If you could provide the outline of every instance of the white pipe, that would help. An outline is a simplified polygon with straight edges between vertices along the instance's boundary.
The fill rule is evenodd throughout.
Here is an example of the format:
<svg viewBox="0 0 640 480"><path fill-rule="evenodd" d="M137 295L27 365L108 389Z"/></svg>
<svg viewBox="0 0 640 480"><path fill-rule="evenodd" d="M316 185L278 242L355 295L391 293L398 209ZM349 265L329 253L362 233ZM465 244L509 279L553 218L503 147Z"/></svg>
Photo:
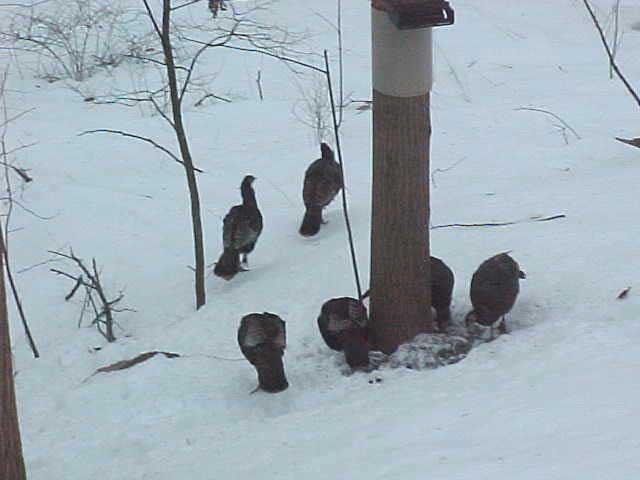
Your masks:
<svg viewBox="0 0 640 480"><path fill-rule="evenodd" d="M428 28L409 30L399 30L392 22L387 12L372 7L372 85L375 90L386 95L400 97L410 97L428 94L433 83L432 64L432 28Z"/></svg>

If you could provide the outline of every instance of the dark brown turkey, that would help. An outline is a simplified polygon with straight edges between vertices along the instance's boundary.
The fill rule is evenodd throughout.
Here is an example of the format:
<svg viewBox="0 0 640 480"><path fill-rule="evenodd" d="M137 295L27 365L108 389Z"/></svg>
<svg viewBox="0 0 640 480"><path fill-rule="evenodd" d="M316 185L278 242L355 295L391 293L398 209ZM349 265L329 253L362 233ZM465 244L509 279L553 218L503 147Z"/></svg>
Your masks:
<svg viewBox="0 0 640 480"><path fill-rule="evenodd" d="M514 259L506 253L500 253L484 261L475 272L471 280L470 294L473 310L468 313L465 320L468 329L475 323L485 327L494 327L500 321L498 329L500 333L507 333L505 315L511 310L519 293L519 280L527 277Z"/></svg>
<svg viewBox="0 0 640 480"><path fill-rule="evenodd" d="M436 320L440 333L446 333L451 317L450 308L452 300L452 295L455 279L452 271L440 258L430 256L431 266L431 286L432 306L436 312ZM368 289L363 295L363 299L369 296L370 292Z"/></svg>
<svg viewBox="0 0 640 480"><path fill-rule="evenodd" d="M275 393L285 390L288 386L282 359L286 345L286 333L285 322L278 316L271 313L265 312L261 314L257 313L248 314L242 318L238 332L238 342L243 355L257 370L259 384L258 388L266 392Z"/></svg>
<svg viewBox="0 0 640 480"><path fill-rule="evenodd" d="M369 365L369 351L371 347L369 339L367 310L361 301L348 297L341 297L332 299L324 303L317 321L320 332L325 342L331 349L344 352L347 364L354 370L367 369Z"/></svg>
<svg viewBox="0 0 640 480"><path fill-rule="evenodd" d="M232 207L223 220L223 241L224 251L215 266L214 273L225 280L229 280L244 268L241 267L240 254L243 254L242 264L247 267L247 255L252 252L263 228L263 219L256 200L255 192L252 185L256 178L248 174L243 180L240 186L243 203Z"/></svg>
<svg viewBox="0 0 640 480"><path fill-rule="evenodd" d="M335 197L343 186L341 170L340 166L335 160L333 150L325 143L321 143L321 158L313 162L306 171L303 188L303 199L306 210L299 232L302 236L312 236L317 234L323 221L322 215L322 211Z"/></svg>
<svg viewBox="0 0 640 480"><path fill-rule="evenodd" d="M226 0L209 0L208 5L208 7L213 16L213 17L217 17L219 10L223 11L227 11L227 7L225 3Z"/></svg>

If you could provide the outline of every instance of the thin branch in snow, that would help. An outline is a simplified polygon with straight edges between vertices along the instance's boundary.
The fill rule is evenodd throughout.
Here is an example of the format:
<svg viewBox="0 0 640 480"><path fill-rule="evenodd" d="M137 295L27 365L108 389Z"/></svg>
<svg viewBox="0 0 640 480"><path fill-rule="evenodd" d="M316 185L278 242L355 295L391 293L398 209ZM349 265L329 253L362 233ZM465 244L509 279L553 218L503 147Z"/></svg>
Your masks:
<svg viewBox="0 0 640 480"><path fill-rule="evenodd" d="M631 289L631 287L628 287L626 288L618 294L617 299L621 300L626 298L628 295Z"/></svg>
<svg viewBox="0 0 640 480"><path fill-rule="evenodd" d="M531 107L520 107L513 110L518 111L531 111L543 113L553 117L557 120L576 137L580 141L581 137L573 127L572 127L564 120L556 114L550 111L544 109Z"/></svg>
<svg viewBox="0 0 640 480"><path fill-rule="evenodd" d="M559 214L545 217L532 217L524 220L512 221L496 222L474 223L455 223L430 226L432 230L444 228L459 227L467 227L471 228L476 227L494 227L507 226L524 223L537 222L545 222L563 218L567 218L565 214Z"/></svg>

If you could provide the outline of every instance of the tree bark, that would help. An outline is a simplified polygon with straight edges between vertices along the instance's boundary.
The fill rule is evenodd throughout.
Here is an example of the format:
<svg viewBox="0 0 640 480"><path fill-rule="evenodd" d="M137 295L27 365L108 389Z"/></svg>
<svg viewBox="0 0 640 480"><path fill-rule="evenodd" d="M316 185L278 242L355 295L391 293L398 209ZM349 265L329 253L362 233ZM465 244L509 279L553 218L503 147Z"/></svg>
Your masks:
<svg viewBox="0 0 640 480"><path fill-rule="evenodd" d="M184 165L189 192L192 222L195 260L195 278L196 304L197 310L206 303L204 244L200 202L195 171L182 118L181 100L177 82L175 64L170 34L171 30L170 16L171 12L171 0L163 0L163 12L161 38L167 73L174 128Z"/></svg>
<svg viewBox="0 0 640 480"><path fill-rule="evenodd" d="M26 472L23 458L15 394L7 307L6 300L6 293L4 279L4 255L0 254L0 381L0 480L26 480Z"/></svg>
<svg viewBox="0 0 640 480"><path fill-rule="evenodd" d="M429 216L428 159L430 128L428 95L405 98L388 96L374 90L373 159L372 226L371 237L371 317L377 347L387 354L395 351L400 344L410 340L418 333L434 331L431 316L431 292L429 287L430 271L428 229Z"/></svg>
<svg viewBox="0 0 640 480"><path fill-rule="evenodd" d="M419 333L435 331L431 315L430 263L429 259L429 153L431 129L429 107L429 91L431 87L432 49L430 29L400 30L393 24L387 13L374 2L372 8L373 132L373 164L370 296L370 313L376 347L386 353L390 353Z"/></svg>

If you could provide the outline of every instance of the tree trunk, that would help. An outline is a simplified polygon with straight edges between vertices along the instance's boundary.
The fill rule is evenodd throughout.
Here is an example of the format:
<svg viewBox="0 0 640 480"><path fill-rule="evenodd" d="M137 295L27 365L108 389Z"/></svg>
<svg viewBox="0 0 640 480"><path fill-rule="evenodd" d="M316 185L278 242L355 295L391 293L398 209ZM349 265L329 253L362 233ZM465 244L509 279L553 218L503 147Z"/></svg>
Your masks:
<svg viewBox="0 0 640 480"><path fill-rule="evenodd" d="M170 20L171 6L170 0L163 0L163 13L161 39L167 72L174 128L184 165L190 198L195 260L195 278L196 304L197 310L206 303L204 244L200 202L196 176L183 122L181 108L181 100L176 77L176 71L170 34L172 29Z"/></svg>
<svg viewBox="0 0 640 480"><path fill-rule="evenodd" d="M22 451L16 403L14 385L9 328L4 277L4 255L0 254L0 480L27 480Z"/></svg>
<svg viewBox="0 0 640 480"><path fill-rule="evenodd" d="M386 13L373 7L372 11L373 27L373 172L371 250L371 302L370 311L376 347L389 354L419 333L434 331L431 315L430 266L429 257L429 153L430 137L429 92L431 77L431 42L430 31L400 31L393 26Z"/></svg>

